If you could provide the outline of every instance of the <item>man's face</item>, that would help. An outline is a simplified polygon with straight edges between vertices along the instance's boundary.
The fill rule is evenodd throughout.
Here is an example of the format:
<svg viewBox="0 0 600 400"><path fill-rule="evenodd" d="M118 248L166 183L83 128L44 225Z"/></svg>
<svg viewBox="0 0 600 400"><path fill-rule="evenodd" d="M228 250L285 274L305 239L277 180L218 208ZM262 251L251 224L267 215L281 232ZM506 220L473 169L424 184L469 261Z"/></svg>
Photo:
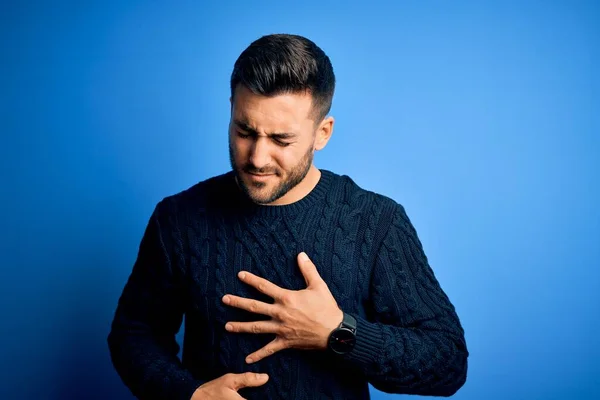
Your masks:
<svg viewBox="0 0 600 400"><path fill-rule="evenodd" d="M256 95L243 86L239 86L235 93L229 128L229 151L231 166L237 177L240 187L255 203L262 204L274 203L304 180L312 165L315 147L315 124L312 118L312 99L310 94L283 94L271 97Z"/></svg>

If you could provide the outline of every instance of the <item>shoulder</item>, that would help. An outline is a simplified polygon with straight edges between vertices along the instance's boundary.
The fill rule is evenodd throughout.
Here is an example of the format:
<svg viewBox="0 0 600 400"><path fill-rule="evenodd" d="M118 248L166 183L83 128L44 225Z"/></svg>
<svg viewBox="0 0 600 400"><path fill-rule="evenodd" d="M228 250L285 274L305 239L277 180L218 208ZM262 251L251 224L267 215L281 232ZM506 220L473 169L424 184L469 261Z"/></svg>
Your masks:
<svg viewBox="0 0 600 400"><path fill-rule="evenodd" d="M392 230L400 231L411 236L417 235L412 222L407 213L403 204L399 201L385 194L376 192L368 189L360 185L348 175L340 175L327 171L335 176L337 197L336 202L342 204L352 215L361 214L368 222L368 226L381 232L388 232Z"/></svg>
<svg viewBox="0 0 600 400"><path fill-rule="evenodd" d="M233 198L235 194L233 173L230 171L219 175L213 176L198 182L187 188L178 192L165 196L157 203L157 209L167 213L190 213L197 214L205 212L208 209L226 206Z"/></svg>
<svg viewBox="0 0 600 400"><path fill-rule="evenodd" d="M370 210L379 208L394 212L404 211L403 205L396 200L385 194L376 192L358 184L352 177L344 174L338 174L334 172L325 170L334 177L335 185L338 201L349 204L353 208L359 208L363 210Z"/></svg>

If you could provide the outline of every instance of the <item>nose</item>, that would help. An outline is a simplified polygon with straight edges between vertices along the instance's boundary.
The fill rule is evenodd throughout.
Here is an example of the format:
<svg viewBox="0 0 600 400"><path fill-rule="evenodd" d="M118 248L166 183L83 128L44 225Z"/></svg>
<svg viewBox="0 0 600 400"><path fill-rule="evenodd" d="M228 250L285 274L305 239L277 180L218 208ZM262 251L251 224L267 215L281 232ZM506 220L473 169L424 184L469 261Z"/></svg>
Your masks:
<svg viewBox="0 0 600 400"><path fill-rule="evenodd" d="M268 144L266 138L262 137L258 137L254 142L251 150L250 157L250 163L257 169L261 169L268 166L270 161L269 151Z"/></svg>

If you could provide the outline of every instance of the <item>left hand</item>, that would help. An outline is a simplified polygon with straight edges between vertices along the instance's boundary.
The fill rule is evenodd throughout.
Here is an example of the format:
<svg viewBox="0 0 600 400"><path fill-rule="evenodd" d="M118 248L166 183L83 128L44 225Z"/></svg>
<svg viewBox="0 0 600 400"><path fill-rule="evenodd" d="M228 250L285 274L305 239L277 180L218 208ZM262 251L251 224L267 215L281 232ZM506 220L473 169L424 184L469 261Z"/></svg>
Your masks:
<svg viewBox="0 0 600 400"><path fill-rule="evenodd" d="M241 280L274 299L274 304L267 303L228 294L223 297L224 304L251 312L270 316L272 320L248 322L230 322L226 323L226 329L231 332L266 333L276 334L276 338L261 349L249 355L246 359L247 363L256 362L278 351L289 348L326 350L329 333L339 326L343 318L343 313L326 284L319 274L315 266L305 253L299 253L298 258L298 264L307 284L307 288L299 291L283 289L267 280L245 271L241 271L238 275Z"/></svg>

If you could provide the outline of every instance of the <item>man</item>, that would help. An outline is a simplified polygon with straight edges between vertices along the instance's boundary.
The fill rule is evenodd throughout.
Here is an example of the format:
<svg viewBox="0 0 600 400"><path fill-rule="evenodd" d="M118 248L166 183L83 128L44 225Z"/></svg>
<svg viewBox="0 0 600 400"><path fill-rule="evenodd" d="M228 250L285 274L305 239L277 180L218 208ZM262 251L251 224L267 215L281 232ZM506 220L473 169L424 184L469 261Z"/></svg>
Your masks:
<svg viewBox="0 0 600 400"><path fill-rule="evenodd" d="M295 35L268 35L253 42L236 61L231 78L231 118L229 128L229 151L232 170L159 201L147 225L133 269L119 300L108 341L114 367L134 395L141 399L369 399L368 383L385 392L443 396L453 395L466 381L468 350L456 311L433 274L416 233L402 206L389 198L360 188L348 177L314 167L313 153L325 147L333 131L334 119L328 116L335 87L334 73L328 57L311 40ZM175 338L185 314L185 332L181 362L177 356L179 348Z"/></svg>

